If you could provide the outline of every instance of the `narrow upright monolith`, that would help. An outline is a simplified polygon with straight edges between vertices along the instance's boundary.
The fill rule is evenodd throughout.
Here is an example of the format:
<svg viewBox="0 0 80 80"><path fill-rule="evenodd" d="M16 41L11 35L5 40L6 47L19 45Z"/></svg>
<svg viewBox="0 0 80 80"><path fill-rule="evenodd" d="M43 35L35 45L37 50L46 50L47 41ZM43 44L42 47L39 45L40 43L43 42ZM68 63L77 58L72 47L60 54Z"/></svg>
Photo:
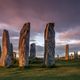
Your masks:
<svg viewBox="0 0 80 80"><path fill-rule="evenodd" d="M10 67L13 66L13 59L14 61L13 56L13 46L11 42L9 45L9 52L7 56L6 63L6 67Z"/></svg>
<svg viewBox="0 0 80 80"><path fill-rule="evenodd" d="M48 23L46 26L44 34L45 47L44 58L44 65L47 67L51 67L55 65L55 34L54 27L54 23Z"/></svg>
<svg viewBox="0 0 80 80"><path fill-rule="evenodd" d="M69 59L69 47L68 43L65 47L65 60L68 61Z"/></svg>
<svg viewBox="0 0 80 80"><path fill-rule="evenodd" d="M3 30L2 45L2 52L0 61L0 65L1 67L5 67L6 66L6 62L7 56L9 53L9 45L10 43L9 34L7 30Z"/></svg>
<svg viewBox="0 0 80 80"><path fill-rule="evenodd" d="M1 49L1 45L0 48L0 59L1 57L1 53L2 53Z"/></svg>
<svg viewBox="0 0 80 80"><path fill-rule="evenodd" d="M25 23L23 27L20 32L19 46L19 67L24 68L24 67L28 67L29 65L29 59L28 61L29 57L29 45L30 31L30 23Z"/></svg>
<svg viewBox="0 0 80 80"><path fill-rule="evenodd" d="M30 57L32 60L35 59L36 55L36 47L35 43L32 43L30 47Z"/></svg>

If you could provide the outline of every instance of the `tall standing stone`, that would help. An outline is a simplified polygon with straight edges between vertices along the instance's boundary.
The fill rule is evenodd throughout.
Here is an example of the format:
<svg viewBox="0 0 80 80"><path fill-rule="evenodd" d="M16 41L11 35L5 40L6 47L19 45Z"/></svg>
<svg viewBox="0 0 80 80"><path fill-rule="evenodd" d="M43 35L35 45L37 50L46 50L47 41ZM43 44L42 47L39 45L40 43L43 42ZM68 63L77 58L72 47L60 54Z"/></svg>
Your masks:
<svg viewBox="0 0 80 80"><path fill-rule="evenodd" d="M1 49L1 45L0 48L0 58L1 56L1 52L2 54Z"/></svg>
<svg viewBox="0 0 80 80"><path fill-rule="evenodd" d="M6 66L6 62L7 56L9 53L9 46L10 42L9 38L9 34L7 30L5 30L3 31L2 44L2 52L0 62L0 66L5 67Z"/></svg>
<svg viewBox="0 0 80 80"><path fill-rule="evenodd" d="M29 59L28 61L29 57L29 45L30 31L30 23L25 23L23 27L20 32L19 46L19 67L28 67Z"/></svg>
<svg viewBox="0 0 80 80"><path fill-rule="evenodd" d="M13 45L14 44L10 43L10 51L9 49L10 53L9 55L11 55L12 57L13 53Z"/></svg>
<svg viewBox="0 0 80 80"><path fill-rule="evenodd" d="M44 60L44 65L48 67L54 66L55 62L55 34L54 27L54 23L48 23L46 26L44 34L45 46Z"/></svg>
<svg viewBox="0 0 80 80"><path fill-rule="evenodd" d="M7 56L6 62L6 66L9 67L13 66L13 46L11 42L9 45L9 54Z"/></svg>
<svg viewBox="0 0 80 80"><path fill-rule="evenodd" d="M30 57L31 59L35 59L36 55L36 47L35 43L32 43L30 47Z"/></svg>
<svg viewBox="0 0 80 80"><path fill-rule="evenodd" d="M65 47L65 60L68 61L69 59L69 47L68 43Z"/></svg>

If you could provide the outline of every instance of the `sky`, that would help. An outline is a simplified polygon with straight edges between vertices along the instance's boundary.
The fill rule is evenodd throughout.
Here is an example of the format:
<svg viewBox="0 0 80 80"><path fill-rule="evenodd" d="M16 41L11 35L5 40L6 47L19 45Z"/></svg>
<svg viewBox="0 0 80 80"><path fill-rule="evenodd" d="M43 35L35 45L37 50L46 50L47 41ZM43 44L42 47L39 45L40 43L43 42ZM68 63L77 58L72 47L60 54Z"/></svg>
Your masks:
<svg viewBox="0 0 80 80"><path fill-rule="evenodd" d="M0 0L0 42L2 46L2 35L3 29L7 29L9 31L10 37L10 41L13 43L14 51L17 50L18 50L19 36L20 31L24 24L24 23L29 22L31 23L30 38L30 44L32 43L36 43L37 55L38 56L43 56L44 54L44 30L46 26L47 23L51 22L55 23L55 27L56 37L55 39L56 43L56 47L55 51L57 56L57 54L62 55L64 55L65 52L64 47L67 44L71 45L70 46L70 51L80 51L80 0Z"/></svg>

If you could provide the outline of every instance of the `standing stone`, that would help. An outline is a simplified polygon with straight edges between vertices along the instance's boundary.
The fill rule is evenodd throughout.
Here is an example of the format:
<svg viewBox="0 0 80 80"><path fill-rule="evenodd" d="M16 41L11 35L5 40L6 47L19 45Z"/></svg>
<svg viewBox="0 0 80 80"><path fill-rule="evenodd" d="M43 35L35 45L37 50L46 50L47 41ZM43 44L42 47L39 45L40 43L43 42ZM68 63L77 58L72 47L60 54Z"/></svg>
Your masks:
<svg viewBox="0 0 80 80"><path fill-rule="evenodd" d="M31 59L35 59L36 55L36 47L35 43L32 43L30 47L30 57Z"/></svg>
<svg viewBox="0 0 80 80"><path fill-rule="evenodd" d="M51 23L47 24L45 29L44 36L45 43L45 47L44 60L44 65L48 67L51 67L55 65L55 34L54 27L54 23Z"/></svg>
<svg viewBox="0 0 80 80"><path fill-rule="evenodd" d="M30 31L30 23L25 23L23 27L20 32L19 46L19 67L28 67L29 59L28 61L29 57L29 45Z"/></svg>
<svg viewBox="0 0 80 80"><path fill-rule="evenodd" d="M6 66L9 67L13 66L13 46L11 42L9 45L9 54L7 56L6 62Z"/></svg>
<svg viewBox="0 0 80 80"><path fill-rule="evenodd" d="M2 52L0 62L0 66L5 67L6 66L6 62L7 56L9 53L9 46L10 42L9 38L9 34L7 30L5 30L3 31L2 44Z"/></svg>
<svg viewBox="0 0 80 80"><path fill-rule="evenodd" d="M68 61L69 59L69 47L68 43L65 47L65 60Z"/></svg>
<svg viewBox="0 0 80 80"><path fill-rule="evenodd" d="M14 44L10 43L10 51L9 49L10 53L9 55L13 55L13 45Z"/></svg>
<svg viewBox="0 0 80 80"><path fill-rule="evenodd" d="M0 58L1 56L1 52L2 54L1 49L1 45L0 48Z"/></svg>

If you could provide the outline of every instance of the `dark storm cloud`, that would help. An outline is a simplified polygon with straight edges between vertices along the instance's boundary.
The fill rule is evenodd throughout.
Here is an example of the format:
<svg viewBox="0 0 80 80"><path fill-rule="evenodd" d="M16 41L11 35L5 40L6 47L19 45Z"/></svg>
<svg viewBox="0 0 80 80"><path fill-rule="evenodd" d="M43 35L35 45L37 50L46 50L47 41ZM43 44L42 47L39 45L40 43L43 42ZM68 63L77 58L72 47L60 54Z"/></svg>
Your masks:
<svg viewBox="0 0 80 80"><path fill-rule="evenodd" d="M33 0L35 1L31 0L5 0L7 1L3 0L0 0L0 14L1 12L0 17L1 18L0 21L1 21L15 25L16 23L16 25L23 24L23 22L28 21L32 22L33 27L39 31L39 30L42 31L43 27L44 26L40 25L41 24L46 23L51 21L55 21L56 25L56 29L57 31L61 31L65 30L69 28L75 27L76 25L80 25L80 8L79 10L80 6L80 1L78 0ZM40 27L42 26L42 28ZM37 29L38 28L40 29Z"/></svg>

